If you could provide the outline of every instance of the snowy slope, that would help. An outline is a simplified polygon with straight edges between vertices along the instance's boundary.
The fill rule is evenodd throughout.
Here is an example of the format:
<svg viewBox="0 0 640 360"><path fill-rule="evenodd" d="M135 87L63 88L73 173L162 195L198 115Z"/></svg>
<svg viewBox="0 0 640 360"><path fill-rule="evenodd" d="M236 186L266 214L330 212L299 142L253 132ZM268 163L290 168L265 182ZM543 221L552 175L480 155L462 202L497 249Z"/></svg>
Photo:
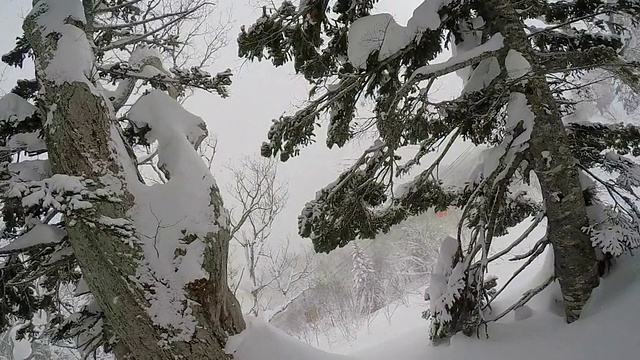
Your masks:
<svg viewBox="0 0 640 360"><path fill-rule="evenodd" d="M561 317L535 308L531 317L526 319L495 324L489 327L489 339L480 339L458 336L454 338L449 346L433 347L428 344L426 325L412 329L392 339L387 339L385 343L352 355L354 359L385 360L395 358L406 360L430 359L451 360L464 359L491 360L501 359L534 360L569 360L638 359L640 349L640 314L637 310L640 299L640 260L628 257L621 260L617 269L595 292L583 315L582 319L572 325L566 325Z"/></svg>
<svg viewBox="0 0 640 360"><path fill-rule="evenodd" d="M427 359L450 360L467 359L488 360L593 360L613 359L622 360L639 358L640 346L640 313L637 309L640 304L640 260L636 257L626 256L618 260L614 273L605 278L596 290L584 312L582 319L571 325L565 324L560 309L555 302L558 289L552 286L534 298L526 309L507 316L500 321L489 325L489 338L470 338L460 335L453 338L449 346L432 347L428 342L428 322L419 318L426 305L416 294L406 299L409 306L398 306L389 321L382 316L375 318L367 329L353 342L328 353L294 339L267 324L251 320L249 329L230 340L229 351L235 353L235 360L325 360L356 359L369 360L422 360ZM522 290L539 281L547 264L553 258L543 256L535 265L536 269L526 274L515 283L513 289L502 297L502 303L497 305L495 311L500 311L501 305L507 306L516 300ZM502 260L491 270L500 277L518 265Z"/></svg>
<svg viewBox="0 0 640 360"><path fill-rule="evenodd" d="M229 339L226 349L227 353L234 354L234 360L345 360L350 358L342 355L328 353L313 347L289 336L287 334L258 318L252 317L247 317L247 329L240 334Z"/></svg>

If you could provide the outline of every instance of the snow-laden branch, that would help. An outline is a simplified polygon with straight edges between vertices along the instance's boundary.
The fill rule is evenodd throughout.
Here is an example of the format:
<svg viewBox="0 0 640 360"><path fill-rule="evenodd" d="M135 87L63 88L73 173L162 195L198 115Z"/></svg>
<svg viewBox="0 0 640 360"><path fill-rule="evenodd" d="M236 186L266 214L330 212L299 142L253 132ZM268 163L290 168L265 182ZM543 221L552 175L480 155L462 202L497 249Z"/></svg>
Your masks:
<svg viewBox="0 0 640 360"><path fill-rule="evenodd" d="M543 254L545 249L549 242L544 240L538 243L540 245L536 245L531 253L531 255L527 257L525 262L518 268L502 286L499 290L497 290L490 300L486 306L489 306L491 302L497 298L508 286L516 277L520 274L539 256Z"/></svg>
<svg viewBox="0 0 640 360"><path fill-rule="evenodd" d="M531 289L526 291L518 301L509 307L499 314L490 318L490 319L485 320L485 323L490 322L497 321L505 316L514 310L527 304L533 297L541 292L556 280L556 276L552 275L539 285Z"/></svg>
<svg viewBox="0 0 640 360"><path fill-rule="evenodd" d="M499 33L492 36L489 40L469 51L464 52L442 63L426 65L415 70L407 82L408 86L421 81L435 77L439 77L476 64L486 59L496 56L499 51L503 48L504 37Z"/></svg>
<svg viewBox="0 0 640 360"><path fill-rule="evenodd" d="M514 240L511 244L500 251L492 255L487 261L492 262L498 259L507 254L517 246L527 239L532 232L536 229L541 222L545 219L544 212L539 212L534 218L532 222L529 226L518 238Z"/></svg>
<svg viewBox="0 0 640 360"><path fill-rule="evenodd" d="M50 225L36 221L32 228L28 230L22 235L13 240L7 245L0 248L0 255L4 255L12 253L21 252L27 249L39 246L51 246L60 243L67 235L66 231L56 226Z"/></svg>

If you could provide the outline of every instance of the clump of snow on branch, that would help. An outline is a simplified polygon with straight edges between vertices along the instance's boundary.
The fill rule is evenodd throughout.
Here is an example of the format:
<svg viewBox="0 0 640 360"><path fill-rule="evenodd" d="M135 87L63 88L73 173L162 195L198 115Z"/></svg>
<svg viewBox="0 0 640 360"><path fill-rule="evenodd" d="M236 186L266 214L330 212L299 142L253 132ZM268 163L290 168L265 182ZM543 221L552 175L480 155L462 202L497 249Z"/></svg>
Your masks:
<svg viewBox="0 0 640 360"><path fill-rule="evenodd" d="M0 252L7 252L20 250L39 245L54 244L61 242L66 236L66 231L58 227L52 225L44 224L36 219L32 219L32 228L22 235L11 241L11 243L1 248L0 247Z"/></svg>
<svg viewBox="0 0 640 360"><path fill-rule="evenodd" d="M40 181L12 182L7 195L11 198L21 198L23 207L27 208L32 206L39 205L52 208L66 214L75 210L88 209L93 206L90 200L98 197L99 195L89 190L87 186L94 185L93 181L89 179L61 174L55 174L49 178Z"/></svg>
<svg viewBox="0 0 640 360"><path fill-rule="evenodd" d="M475 168L469 172L468 179L472 182L477 182L484 178L488 177L495 171L501 167L506 171L515 159L516 154L527 149L529 145L528 142L532 133L534 124L534 115L526 99L526 95L514 91L510 96L509 102L507 106L507 121L505 125L506 135L500 145L482 150L478 163ZM503 176L498 176L499 180Z"/></svg>
<svg viewBox="0 0 640 360"><path fill-rule="evenodd" d="M112 71L117 68L122 74L135 73L136 77L150 79L156 76L170 76L170 72L163 67L162 60L162 55L157 49L142 45L138 45L132 52L129 58L128 62L107 65L103 67L105 71ZM130 95L137 81L133 78L126 78L121 81L119 81L117 87L112 91L105 89L104 92L106 96L116 108L120 107L123 103Z"/></svg>
<svg viewBox="0 0 640 360"><path fill-rule="evenodd" d="M378 51L378 60L382 61L397 53L426 31L436 29L442 24L437 11L449 4L452 0L434 0L432 1L425 1L414 10L413 15L409 20L407 26L399 25L391 14L378 14L360 18L350 26L348 34L348 58L351 64L360 69L366 68L367 59L373 52Z"/></svg>
<svg viewBox="0 0 640 360"><path fill-rule="evenodd" d="M486 42L470 50L461 53L444 62L435 64L425 65L417 69L412 75L412 77L430 75L451 67L455 65L465 63L486 53L500 50L503 46L504 42L504 38L501 33L496 33ZM477 72L485 72L486 68L481 70ZM497 71L499 75L499 67ZM494 74L494 71L490 72Z"/></svg>
<svg viewBox="0 0 640 360"><path fill-rule="evenodd" d="M18 95L12 93L8 93L0 98L0 123L4 126L15 126L20 122L27 118L32 116L37 111L36 107Z"/></svg>
<svg viewBox="0 0 640 360"><path fill-rule="evenodd" d="M512 147L520 147L519 151L526 149L533 130L535 116L529 105L525 94L517 92L512 92L510 95L510 99L507 108L507 119L506 130L509 134L506 138L505 142L510 142ZM520 125L522 126L522 132L517 132ZM517 135L515 139L513 135Z"/></svg>
<svg viewBox="0 0 640 360"><path fill-rule="evenodd" d="M17 129L21 127L22 123L36 114L37 108L26 100L15 94L9 93L0 98L0 127L4 129ZM23 150L31 153L43 151L46 147L43 140L38 131L34 132L20 132L12 134L6 141L6 147L10 150Z"/></svg>
<svg viewBox="0 0 640 360"><path fill-rule="evenodd" d="M510 49L507 54L505 61L505 66L507 70L508 77L511 79L518 79L524 76L531 71L531 66L521 53L515 50Z"/></svg>
<svg viewBox="0 0 640 360"><path fill-rule="evenodd" d="M460 56L469 51L471 51L482 44L482 28L485 24L484 19L478 16L466 21L461 21L459 25L460 26L458 42L451 42L452 56L456 57ZM456 74L463 80L463 84L466 84L473 70L471 66L456 71Z"/></svg>
<svg viewBox="0 0 640 360"><path fill-rule="evenodd" d="M85 83L93 90L93 86L90 81L94 67L92 48L83 30L73 25L74 21L84 24L86 20L83 7L81 1L71 1L41 0L35 3L29 16L35 16L37 25L43 39L48 35L56 33L59 37L52 57L43 69L46 79L58 84L77 82Z"/></svg>
<svg viewBox="0 0 640 360"><path fill-rule="evenodd" d="M170 71L165 70L161 63L162 55L157 49L146 46L140 45L131 53L129 60L129 64L134 67L140 67L140 76L148 77L152 77L156 75L170 75ZM150 65L153 61L158 61L158 64Z"/></svg>
<svg viewBox="0 0 640 360"><path fill-rule="evenodd" d="M7 169L14 180L26 182L27 181L40 181L50 176L51 169L49 160L26 160L21 162L8 164Z"/></svg>
<svg viewBox="0 0 640 360"><path fill-rule="evenodd" d="M463 93L466 93L483 90L487 86L496 78L501 74L501 68L496 57L490 57L490 58L482 60L476 67L472 73L463 90Z"/></svg>
<svg viewBox="0 0 640 360"><path fill-rule="evenodd" d="M366 63L369 56L375 51L379 51L378 59L383 60L398 51L408 43L406 29L395 22L392 15L388 14L378 14L359 19L349 28L348 41L349 45L348 50L348 57L350 62L357 68L366 68Z"/></svg>
<svg viewBox="0 0 640 360"><path fill-rule="evenodd" d="M33 132L29 133L20 133L12 135L7 142L7 146L10 150L15 151L25 151L28 153L38 153L42 152L46 149L46 145L42 137L39 136L37 132Z"/></svg>

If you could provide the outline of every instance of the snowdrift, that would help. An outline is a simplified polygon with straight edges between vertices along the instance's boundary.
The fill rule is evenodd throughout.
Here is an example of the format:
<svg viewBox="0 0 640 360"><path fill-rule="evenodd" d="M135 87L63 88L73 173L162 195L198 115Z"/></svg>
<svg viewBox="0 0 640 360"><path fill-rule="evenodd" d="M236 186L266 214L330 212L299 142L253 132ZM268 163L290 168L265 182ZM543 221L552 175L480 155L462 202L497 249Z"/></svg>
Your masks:
<svg viewBox="0 0 640 360"><path fill-rule="evenodd" d="M489 338L468 338L462 335L455 336L449 345L433 347L428 342L428 322L408 321L403 333L400 326L393 326L394 332L385 331L384 327L377 326L353 348L362 349L367 346L361 342L366 341L370 347L345 355L327 353L291 337L261 320L248 319L248 328L242 333L231 338L226 351L234 354L236 360L391 360L423 360L427 359L450 360L602 360L607 359L626 360L640 359L640 259L629 255L619 259L613 273L603 279L601 284L594 293L580 320L570 325L566 325L554 302L556 288L550 287L531 301L528 306L489 326L488 331ZM414 300L415 307L398 311L397 316L405 319L408 313L418 313L426 304L417 304Z"/></svg>

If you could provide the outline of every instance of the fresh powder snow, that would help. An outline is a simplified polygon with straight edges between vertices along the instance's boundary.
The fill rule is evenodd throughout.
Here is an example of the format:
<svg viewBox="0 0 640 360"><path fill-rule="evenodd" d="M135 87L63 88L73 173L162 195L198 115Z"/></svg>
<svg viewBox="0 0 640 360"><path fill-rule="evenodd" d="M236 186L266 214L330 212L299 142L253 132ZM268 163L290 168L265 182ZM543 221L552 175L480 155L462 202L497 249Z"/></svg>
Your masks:
<svg viewBox="0 0 640 360"><path fill-rule="evenodd" d="M580 320L570 325L565 323L561 307L558 303L560 298L558 284L554 283L513 314L488 325L488 338L482 335L478 338L459 334L453 337L449 345L433 346L428 341L429 322L420 318L420 314L429 304L424 302L421 296L409 295L403 300L389 321L382 316L377 318L352 341L328 352L317 349L290 337L274 327L258 320L249 319L248 329L229 340L227 351L234 354L235 360L339 360L343 359L360 360L387 360L391 359L414 360L434 359L447 360L471 359L486 360L507 359L530 360L552 359L575 360L635 359L640 348L640 314L636 309L640 299L640 261L634 256L624 256L619 259L614 272L602 280L601 284L594 292ZM553 262L552 252L548 248L545 255L538 259L519 276L517 282L500 295L492 309L496 313L516 301L522 293L548 276ZM530 238L490 265L490 272L498 275L498 282L505 281L521 263L508 261L510 254L516 254L526 251L544 232L544 226L537 227ZM495 239L496 244L510 244L515 238L511 235ZM518 234L532 223L528 221L515 227L512 234Z"/></svg>

